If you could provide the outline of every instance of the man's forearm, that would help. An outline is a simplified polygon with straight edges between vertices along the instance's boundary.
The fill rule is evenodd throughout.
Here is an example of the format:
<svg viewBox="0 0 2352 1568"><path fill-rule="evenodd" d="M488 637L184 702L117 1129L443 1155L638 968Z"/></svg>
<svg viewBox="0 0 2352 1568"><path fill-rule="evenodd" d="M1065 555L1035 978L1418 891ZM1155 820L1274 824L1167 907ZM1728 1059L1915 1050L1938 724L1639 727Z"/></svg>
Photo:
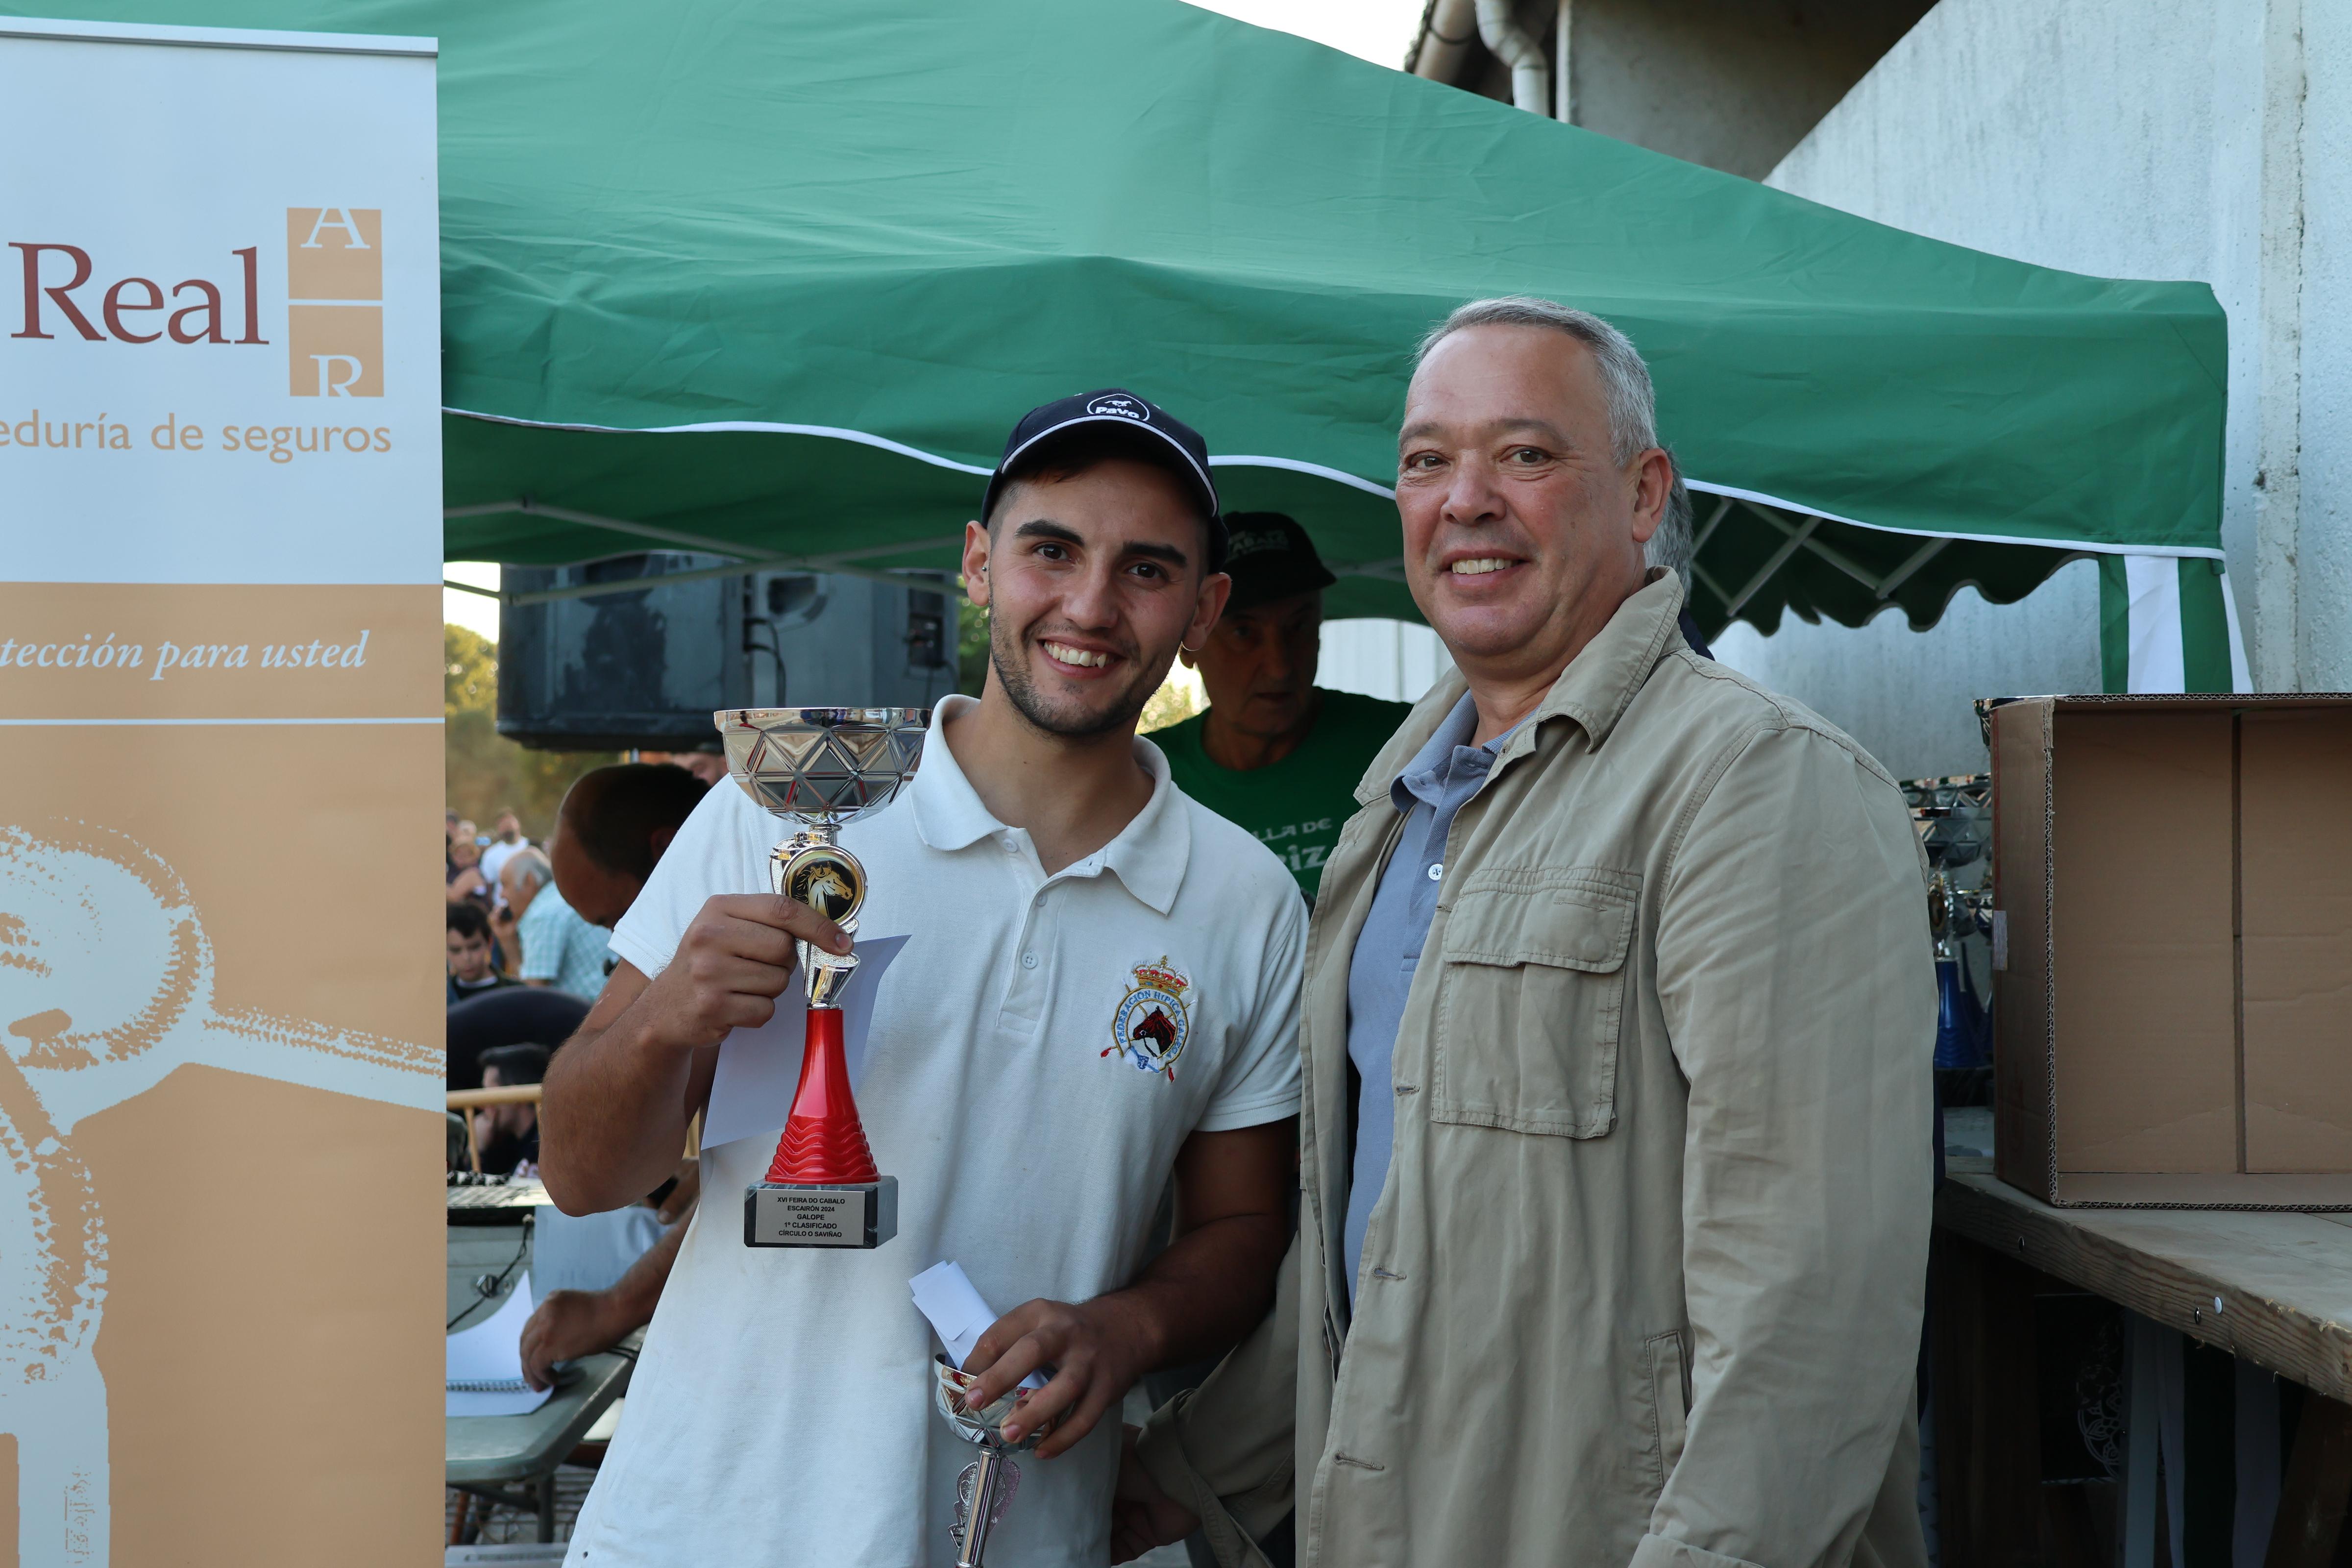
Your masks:
<svg viewBox="0 0 2352 1568"><path fill-rule="evenodd" d="M849 935L805 906L775 895L720 895L708 900L656 980L625 961L617 963L580 1030L556 1055L548 1074L542 1113L541 1165L549 1194L567 1214L599 1212L635 1201L673 1173L684 1144L689 1115L707 1095L719 1045L733 1029L766 1025L793 973L795 942L814 942L838 954L849 952Z"/></svg>
<svg viewBox="0 0 2352 1568"><path fill-rule="evenodd" d="M669 1227L654 1246L639 1257L611 1289L620 1334L624 1334L650 1322L693 1216L691 1210Z"/></svg>
<svg viewBox="0 0 2352 1568"><path fill-rule="evenodd" d="M1288 1243L1287 1226L1279 1215L1239 1215L1207 1223L1178 1238L1152 1262L1131 1287L1097 1299L1095 1307L1116 1315L1143 1350L1146 1372L1183 1365L1221 1355L1241 1341L1265 1315L1273 1300L1276 1278Z"/></svg>
<svg viewBox="0 0 2352 1568"><path fill-rule="evenodd" d="M674 1172L687 1132L686 1100L695 1052L652 1039L633 1000L600 1029L593 1012L586 1026L555 1055L547 1075L541 1108L541 1170L551 1197L568 1214L608 1211L639 1200Z"/></svg>

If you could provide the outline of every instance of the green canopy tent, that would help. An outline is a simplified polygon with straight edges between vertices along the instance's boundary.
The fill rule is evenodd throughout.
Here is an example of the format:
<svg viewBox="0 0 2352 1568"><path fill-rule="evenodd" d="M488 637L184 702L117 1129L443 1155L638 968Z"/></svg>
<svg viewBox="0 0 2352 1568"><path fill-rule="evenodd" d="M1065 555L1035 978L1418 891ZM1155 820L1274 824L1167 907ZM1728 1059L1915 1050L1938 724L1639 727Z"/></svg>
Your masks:
<svg viewBox="0 0 2352 1568"><path fill-rule="evenodd" d="M1533 292L1594 310L1626 329L1654 367L1661 425L1699 495L1692 608L1710 632L1738 617L1769 632L1785 612L1855 626L1892 603L1924 628L1964 583L2007 603L2084 552L2105 562L2109 685L2223 690L2242 682L2220 560L2226 323L2203 284L2100 280L2000 259L1881 226L1169 0L860 0L859 5L584 0L108 0L65 9L117 19L439 37L447 557L553 564L667 545L853 574L945 566L1010 422L1045 398L1117 382L1168 405L1207 435L1229 505L1293 511L1342 574L1329 613L1411 617L1388 482L1412 344L1455 303L1483 294Z"/></svg>

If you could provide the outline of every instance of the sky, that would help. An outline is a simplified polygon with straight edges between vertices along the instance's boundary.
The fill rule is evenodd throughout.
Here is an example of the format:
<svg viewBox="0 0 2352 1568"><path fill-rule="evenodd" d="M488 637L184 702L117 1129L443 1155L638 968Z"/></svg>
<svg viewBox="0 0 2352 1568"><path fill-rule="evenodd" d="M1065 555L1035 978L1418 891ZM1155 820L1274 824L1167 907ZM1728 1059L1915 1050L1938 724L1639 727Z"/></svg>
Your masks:
<svg viewBox="0 0 2352 1568"><path fill-rule="evenodd" d="M1203 7L1261 26L1290 32L1386 67L1398 68L1418 27L1423 0L1197 0ZM498 605L494 599L445 588L445 619L495 640L498 635ZM445 567L445 578L496 590L499 584L499 569L491 563L451 563Z"/></svg>

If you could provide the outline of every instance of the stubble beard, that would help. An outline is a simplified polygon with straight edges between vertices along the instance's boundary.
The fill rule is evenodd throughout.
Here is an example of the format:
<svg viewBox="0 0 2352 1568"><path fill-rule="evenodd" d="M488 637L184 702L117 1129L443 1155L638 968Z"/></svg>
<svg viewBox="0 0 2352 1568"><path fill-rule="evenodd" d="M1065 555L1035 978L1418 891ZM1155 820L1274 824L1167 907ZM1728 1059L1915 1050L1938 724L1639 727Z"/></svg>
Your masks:
<svg viewBox="0 0 2352 1568"><path fill-rule="evenodd" d="M1040 694L1028 671L1024 637L1008 629L1001 617L991 616L991 662L1010 702L1024 719L1041 731L1064 739L1086 740L1134 725L1152 693L1148 689L1139 693L1131 685L1118 700L1098 713L1074 707L1056 709ZM1129 660L1139 669L1139 662Z"/></svg>

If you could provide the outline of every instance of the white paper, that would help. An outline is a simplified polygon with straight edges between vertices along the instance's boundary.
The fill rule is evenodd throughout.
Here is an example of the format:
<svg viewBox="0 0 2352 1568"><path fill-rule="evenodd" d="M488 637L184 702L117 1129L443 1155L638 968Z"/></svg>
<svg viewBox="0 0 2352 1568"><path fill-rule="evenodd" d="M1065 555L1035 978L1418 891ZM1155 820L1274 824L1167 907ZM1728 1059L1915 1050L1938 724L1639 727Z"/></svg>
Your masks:
<svg viewBox="0 0 2352 1568"><path fill-rule="evenodd" d="M703 1147L713 1148L748 1137L778 1135L786 1124L798 1079L805 1037L806 995L796 974L766 1026L733 1030L720 1045L702 1134ZM845 1052L853 1094L862 1078L866 1048L880 977L909 939L901 935L859 939L855 948L860 962L842 996Z"/></svg>
<svg viewBox="0 0 2352 1568"><path fill-rule="evenodd" d="M488 1320L446 1337L446 1382L513 1385L492 1389L445 1389L446 1416L513 1415L534 1412L551 1396L552 1389L532 1390L524 1383L519 1339L535 1306L527 1275Z"/></svg>
<svg viewBox="0 0 2352 1568"><path fill-rule="evenodd" d="M987 1304L956 1261L947 1260L933 1267L909 1280L914 1302L931 1325L955 1365L961 1368L974 1350L978 1341L1000 1316ZM1047 1381L1040 1371L1024 1377L1021 1387L1042 1389Z"/></svg>

